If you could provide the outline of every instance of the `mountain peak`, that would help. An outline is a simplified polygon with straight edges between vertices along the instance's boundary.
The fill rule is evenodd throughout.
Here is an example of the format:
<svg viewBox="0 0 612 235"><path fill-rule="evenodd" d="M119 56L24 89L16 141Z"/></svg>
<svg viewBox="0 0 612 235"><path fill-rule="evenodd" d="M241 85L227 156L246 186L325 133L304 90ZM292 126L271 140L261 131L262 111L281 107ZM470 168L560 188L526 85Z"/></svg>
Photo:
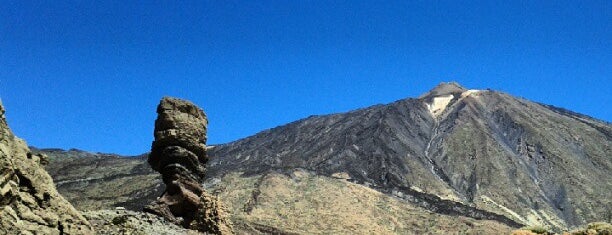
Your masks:
<svg viewBox="0 0 612 235"><path fill-rule="evenodd" d="M468 90L466 89L456 82L442 82L428 92L420 96L419 98L442 96L459 93L459 94L464 92Z"/></svg>

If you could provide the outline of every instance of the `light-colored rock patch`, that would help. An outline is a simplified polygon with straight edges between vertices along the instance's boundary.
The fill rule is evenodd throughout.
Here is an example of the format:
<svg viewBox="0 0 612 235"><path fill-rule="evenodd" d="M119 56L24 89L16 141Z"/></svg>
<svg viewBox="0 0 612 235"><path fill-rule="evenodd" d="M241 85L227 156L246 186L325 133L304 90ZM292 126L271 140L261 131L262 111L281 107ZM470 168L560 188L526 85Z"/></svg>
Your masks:
<svg viewBox="0 0 612 235"><path fill-rule="evenodd" d="M461 98L464 98L473 94L477 94L482 90L470 89L472 90L468 90L464 92L461 94Z"/></svg>
<svg viewBox="0 0 612 235"><path fill-rule="evenodd" d="M348 180L351 179L350 175L346 172L335 172L337 173L333 173L332 176L333 178L342 179Z"/></svg>
<svg viewBox="0 0 612 235"><path fill-rule="evenodd" d="M427 106L431 114L435 117L436 117L444 111L450 102L454 97L454 95L446 95L448 96L444 96L434 97L432 103L427 104Z"/></svg>
<svg viewBox="0 0 612 235"><path fill-rule="evenodd" d="M504 206L499 204L490 198L486 196L482 195L484 196L481 196L481 200L486 204L492 204L508 214L513 216L515 218L524 223L526 223L529 221L527 220L514 211Z"/></svg>

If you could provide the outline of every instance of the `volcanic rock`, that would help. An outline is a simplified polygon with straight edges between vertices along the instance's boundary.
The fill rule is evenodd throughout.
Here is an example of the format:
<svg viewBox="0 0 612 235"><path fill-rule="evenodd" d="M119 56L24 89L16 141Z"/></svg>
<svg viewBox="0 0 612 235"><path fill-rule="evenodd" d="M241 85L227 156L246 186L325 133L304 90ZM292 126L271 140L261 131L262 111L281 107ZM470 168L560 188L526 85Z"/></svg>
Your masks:
<svg viewBox="0 0 612 235"><path fill-rule="evenodd" d="M57 192L52 180L42 166L48 161L45 155L32 153L24 141L16 137L9 128L5 119L3 106L0 102L0 234L94 234L88 221L67 201Z"/></svg>
<svg viewBox="0 0 612 235"><path fill-rule="evenodd" d="M164 193L153 203L144 209L148 212L160 215L171 221L184 227L215 234L227 234L232 233L231 224L226 218L220 202L214 197L205 192L200 182L204 179L205 165L207 161L206 150L206 134L208 121L204 112L191 102L174 98L164 97L157 108L158 117L155 123L154 140L148 161L152 168L162 174L162 179L166 187Z"/></svg>

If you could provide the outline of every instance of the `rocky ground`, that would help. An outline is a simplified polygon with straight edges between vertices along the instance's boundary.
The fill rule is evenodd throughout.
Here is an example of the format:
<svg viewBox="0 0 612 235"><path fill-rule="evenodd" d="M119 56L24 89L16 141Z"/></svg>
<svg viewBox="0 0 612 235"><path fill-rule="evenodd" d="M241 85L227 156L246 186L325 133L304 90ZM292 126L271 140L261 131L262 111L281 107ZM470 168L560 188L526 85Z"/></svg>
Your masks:
<svg viewBox="0 0 612 235"><path fill-rule="evenodd" d="M170 222L161 217L148 213L138 212L122 209L115 209L111 210L83 211L84 217L88 220L95 229L98 234L136 235L149 235L153 234L166 235L189 235L202 234L194 230L185 229Z"/></svg>

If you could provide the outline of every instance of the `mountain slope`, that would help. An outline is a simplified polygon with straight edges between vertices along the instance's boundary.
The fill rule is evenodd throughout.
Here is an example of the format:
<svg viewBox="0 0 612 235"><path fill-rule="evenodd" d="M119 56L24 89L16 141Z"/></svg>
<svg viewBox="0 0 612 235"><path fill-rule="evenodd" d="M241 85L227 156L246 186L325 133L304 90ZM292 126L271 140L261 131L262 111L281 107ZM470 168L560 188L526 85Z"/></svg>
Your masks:
<svg viewBox="0 0 612 235"><path fill-rule="evenodd" d="M494 220L480 220L468 217L455 215L451 216L432 212L419 206L367 187L341 179L317 175L316 173L300 169L296 169L285 173L271 172L245 177L239 173L230 173L209 188L216 191L232 212L232 221L248 233L307 234L492 234L496 233L509 234L513 228Z"/></svg>
<svg viewBox="0 0 612 235"><path fill-rule="evenodd" d="M385 105L378 105L345 113L310 117L230 143L216 146L207 150L212 159L208 162L206 186L216 189L221 198L246 192L222 183L235 178L255 184L252 179L274 174L291 176L297 168L326 179L366 186L413 206L424 208L438 216L448 215L490 220L502 226L518 227L522 224L543 224L559 230L576 227L594 221L611 220L612 202L608 195L612 190L611 169L612 165L610 145L612 136L611 124L566 110L532 102L503 93L487 90L467 90L455 83L444 83L416 99L404 99ZM240 204L232 206L232 216L251 222L255 221L252 214L244 214L243 208L253 211L262 210L261 216L275 212L276 206L222 198ZM102 167L89 172L108 176L110 181L91 182L90 186L115 184L128 189L122 191L133 191L138 178L112 177L118 173L107 174L108 170ZM153 195L129 194L129 205L135 208ZM147 182L144 186L137 186L139 192L154 192L156 183ZM133 168L143 169L145 162L138 159L130 159ZM103 206L126 205L124 200L107 201ZM98 164L102 159L85 158L80 164ZM261 193L260 186L253 185L253 197ZM63 170L50 172L60 178ZM59 169L68 169L57 160ZM370 204L367 210L375 211L375 207ZM121 184L112 183L121 179L126 180ZM150 174L143 171L136 173L145 176ZM75 189L67 186L66 193ZM322 199L332 195L321 194ZM78 173L72 177L78 179Z"/></svg>
<svg viewBox="0 0 612 235"><path fill-rule="evenodd" d="M79 210L113 209L117 207L123 207L134 210L140 211L163 192L163 184L160 175L152 170L146 162L146 155L127 157L122 157L114 154L92 153L73 149L65 151L58 149L41 149L31 148L36 153L43 153L49 156L49 163L46 169L52 177L59 192Z"/></svg>
<svg viewBox="0 0 612 235"><path fill-rule="evenodd" d="M310 117L284 126L265 131L254 136L213 148L210 154L215 156L210 164L210 175L222 175L228 172L243 171L251 175L271 169L304 168L325 175L344 173L357 182L388 190L410 189L489 211L500 213L517 222L525 224L541 223L558 228L568 228L596 220L609 219L612 206L608 193L612 191L610 151L611 125L596 120L494 91L469 91L453 83L440 85L418 99L405 99L386 105L379 105L343 114Z"/></svg>

